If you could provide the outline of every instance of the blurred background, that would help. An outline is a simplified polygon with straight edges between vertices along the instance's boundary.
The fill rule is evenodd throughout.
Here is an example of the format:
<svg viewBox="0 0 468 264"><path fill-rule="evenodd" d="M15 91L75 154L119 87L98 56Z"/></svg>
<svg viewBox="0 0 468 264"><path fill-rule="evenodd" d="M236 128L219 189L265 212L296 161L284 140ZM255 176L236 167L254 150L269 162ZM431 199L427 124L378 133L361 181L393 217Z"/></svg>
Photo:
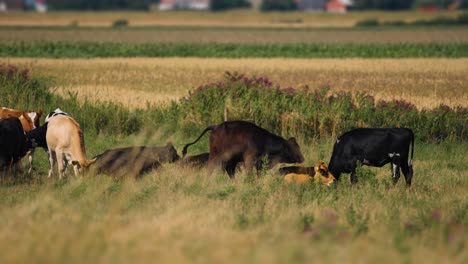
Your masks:
<svg viewBox="0 0 468 264"><path fill-rule="evenodd" d="M432 12L444 10L454 10L468 7L468 1L462 0L97 0L93 1L81 0L1 0L0 5L2 11L13 10L35 10L40 12L44 12L48 10L210 10L214 11L234 9L248 9L265 11L276 10L287 11L315 11L338 12L342 13L351 10L406 10L417 9L421 11Z"/></svg>

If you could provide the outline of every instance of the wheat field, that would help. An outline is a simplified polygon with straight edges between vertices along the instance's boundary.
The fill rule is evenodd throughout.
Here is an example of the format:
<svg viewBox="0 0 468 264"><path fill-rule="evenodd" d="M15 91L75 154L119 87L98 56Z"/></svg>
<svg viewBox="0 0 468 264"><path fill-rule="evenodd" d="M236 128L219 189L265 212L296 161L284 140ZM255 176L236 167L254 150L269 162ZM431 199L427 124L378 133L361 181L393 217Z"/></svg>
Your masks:
<svg viewBox="0 0 468 264"><path fill-rule="evenodd" d="M380 12L376 11L358 12L352 12L345 14L319 13L309 12L270 12L264 13L246 10L237 10L239 11L216 12L123 12L116 11L108 12L49 12L46 14L42 14L30 12L13 12L0 15L0 25L9 26L65 26L69 25L90 26L111 26L115 20L124 19L128 21L131 26L165 25L188 26L239 26L250 27L254 26L271 27L353 27L358 21L368 19L378 19L381 21L393 21L397 20L410 22L411 21L423 19L432 19L436 17L457 17L462 12L439 12L435 13L408 11L400 12Z"/></svg>
<svg viewBox="0 0 468 264"><path fill-rule="evenodd" d="M289 87L300 88L307 85L311 88L329 87L332 92L341 91L365 92L383 100L403 99L413 103L419 108L434 108L440 104L468 107L468 59L296 59L220 59L188 58L152 58L66 59L6 58L4 62L18 65L32 69L32 74L40 76L49 76L51 89L67 97L69 92L76 93L83 100L117 102L131 108L143 108L150 104L163 104L187 95L189 91L201 85L222 79L225 71L235 71L253 76L264 76L284 88Z"/></svg>

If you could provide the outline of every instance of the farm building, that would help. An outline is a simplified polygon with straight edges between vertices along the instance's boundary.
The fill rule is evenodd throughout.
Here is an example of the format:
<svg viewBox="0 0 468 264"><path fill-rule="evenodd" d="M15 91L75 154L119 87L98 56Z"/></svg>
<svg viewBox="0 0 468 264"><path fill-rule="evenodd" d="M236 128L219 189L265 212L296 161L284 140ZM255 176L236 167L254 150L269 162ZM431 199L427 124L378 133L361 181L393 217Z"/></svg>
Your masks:
<svg viewBox="0 0 468 264"><path fill-rule="evenodd" d="M298 8L299 10L308 11L320 11L325 10L329 12L336 12L343 13L347 11L348 7L352 5L353 4L351 0L328 0L330 1L322 0L298 0Z"/></svg>
<svg viewBox="0 0 468 264"><path fill-rule="evenodd" d="M4 12L9 11L19 11L30 10L34 10L38 12L45 12L47 11L47 7L46 0L0 0L0 11Z"/></svg>
<svg viewBox="0 0 468 264"><path fill-rule="evenodd" d="M159 10L176 10L181 9L200 10L208 10L210 7L210 0L161 0L159 4Z"/></svg>

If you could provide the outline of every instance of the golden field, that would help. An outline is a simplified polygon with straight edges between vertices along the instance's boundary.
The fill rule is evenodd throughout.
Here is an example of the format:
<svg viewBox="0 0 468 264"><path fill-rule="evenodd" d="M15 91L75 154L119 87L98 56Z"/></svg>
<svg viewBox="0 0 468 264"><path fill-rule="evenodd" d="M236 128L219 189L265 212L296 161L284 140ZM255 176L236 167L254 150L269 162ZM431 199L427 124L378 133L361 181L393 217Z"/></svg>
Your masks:
<svg viewBox="0 0 468 264"><path fill-rule="evenodd" d="M22 66L32 69L32 74L50 77L51 89L65 96L70 91L78 94L80 98L95 101L112 101L121 103L127 107L136 108L146 107L147 103L160 104L186 96L189 90L195 89L200 85L221 80L225 71L235 71L253 76L266 76L274 83L284 88L291 86L297 88L307 85L311 88L329 87L333 91L358 91L367 93L384 100L403 99L413 103L419 108L434 108L440 104L468 107L468 59L305 59L288 59L282 58L260 59L168 58L52 59L32 58L4 58L5 62Z"/></svg>
<svg viewBox="0 0 468 264"><path fill-rule="evenodd" d="M436 17L457 17L462 12L445 12L429 13L409 11L399 12L380 12L376 11L358 12L350 12L346 14L340 14L305 12L273 12L263 13L255 11L240 10L238 11L216 12L122 12L115 11L109 12L49 12L45 14L26 12L13 12L0 15L0 25L9 26L59 26L71 25L88 26L111 26L114 21L120 19L126 19L131 26L167 25L184 26L245 26L249 27L253 26L270 27L268 26L281 27L353 27L357 21L368 19L378 19L381 21L392 21L399 20L408 22L421 19L432 19Z"/></svg>

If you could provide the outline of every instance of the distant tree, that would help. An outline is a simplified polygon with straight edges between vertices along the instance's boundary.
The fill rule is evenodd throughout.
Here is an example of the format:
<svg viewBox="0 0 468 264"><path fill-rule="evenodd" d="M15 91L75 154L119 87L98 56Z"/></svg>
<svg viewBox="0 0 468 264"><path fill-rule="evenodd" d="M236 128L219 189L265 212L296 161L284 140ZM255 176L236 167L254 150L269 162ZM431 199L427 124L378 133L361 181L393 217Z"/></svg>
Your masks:
<svg viewBox="0 0 468 264"><path fill-rule="evenodd" d="M217 11L223 10L236 8L249 7L250 5L249 1L245 0L211 0L210 6L212 10Z"/></svg>
<svg viewBox="0 0 468 264"><path fill-rule="evenodd" d="M283 11L292 10L296 10L297 8L297 1L293 0L264 0L259 8L263 11L271 11L276 10Z"/></svg>
<svg viewBox="0 0 468 264"><path fill-rule="evenodd" d="M357 9L362 10L367 9L388 10L401 10L408 9L412 8L415 1L416 0L355 0L354 3L355 3L354 8Z"/></svg>
<svg viewBox="0 0 468 264"><path fill-rule="evenodd" d="M158 3L160 0L95 0L91 1L87 0L48 0L47 3L49 9L54 10L123 10L127 9L132 10L146 10L151 3Z"/></svg>

